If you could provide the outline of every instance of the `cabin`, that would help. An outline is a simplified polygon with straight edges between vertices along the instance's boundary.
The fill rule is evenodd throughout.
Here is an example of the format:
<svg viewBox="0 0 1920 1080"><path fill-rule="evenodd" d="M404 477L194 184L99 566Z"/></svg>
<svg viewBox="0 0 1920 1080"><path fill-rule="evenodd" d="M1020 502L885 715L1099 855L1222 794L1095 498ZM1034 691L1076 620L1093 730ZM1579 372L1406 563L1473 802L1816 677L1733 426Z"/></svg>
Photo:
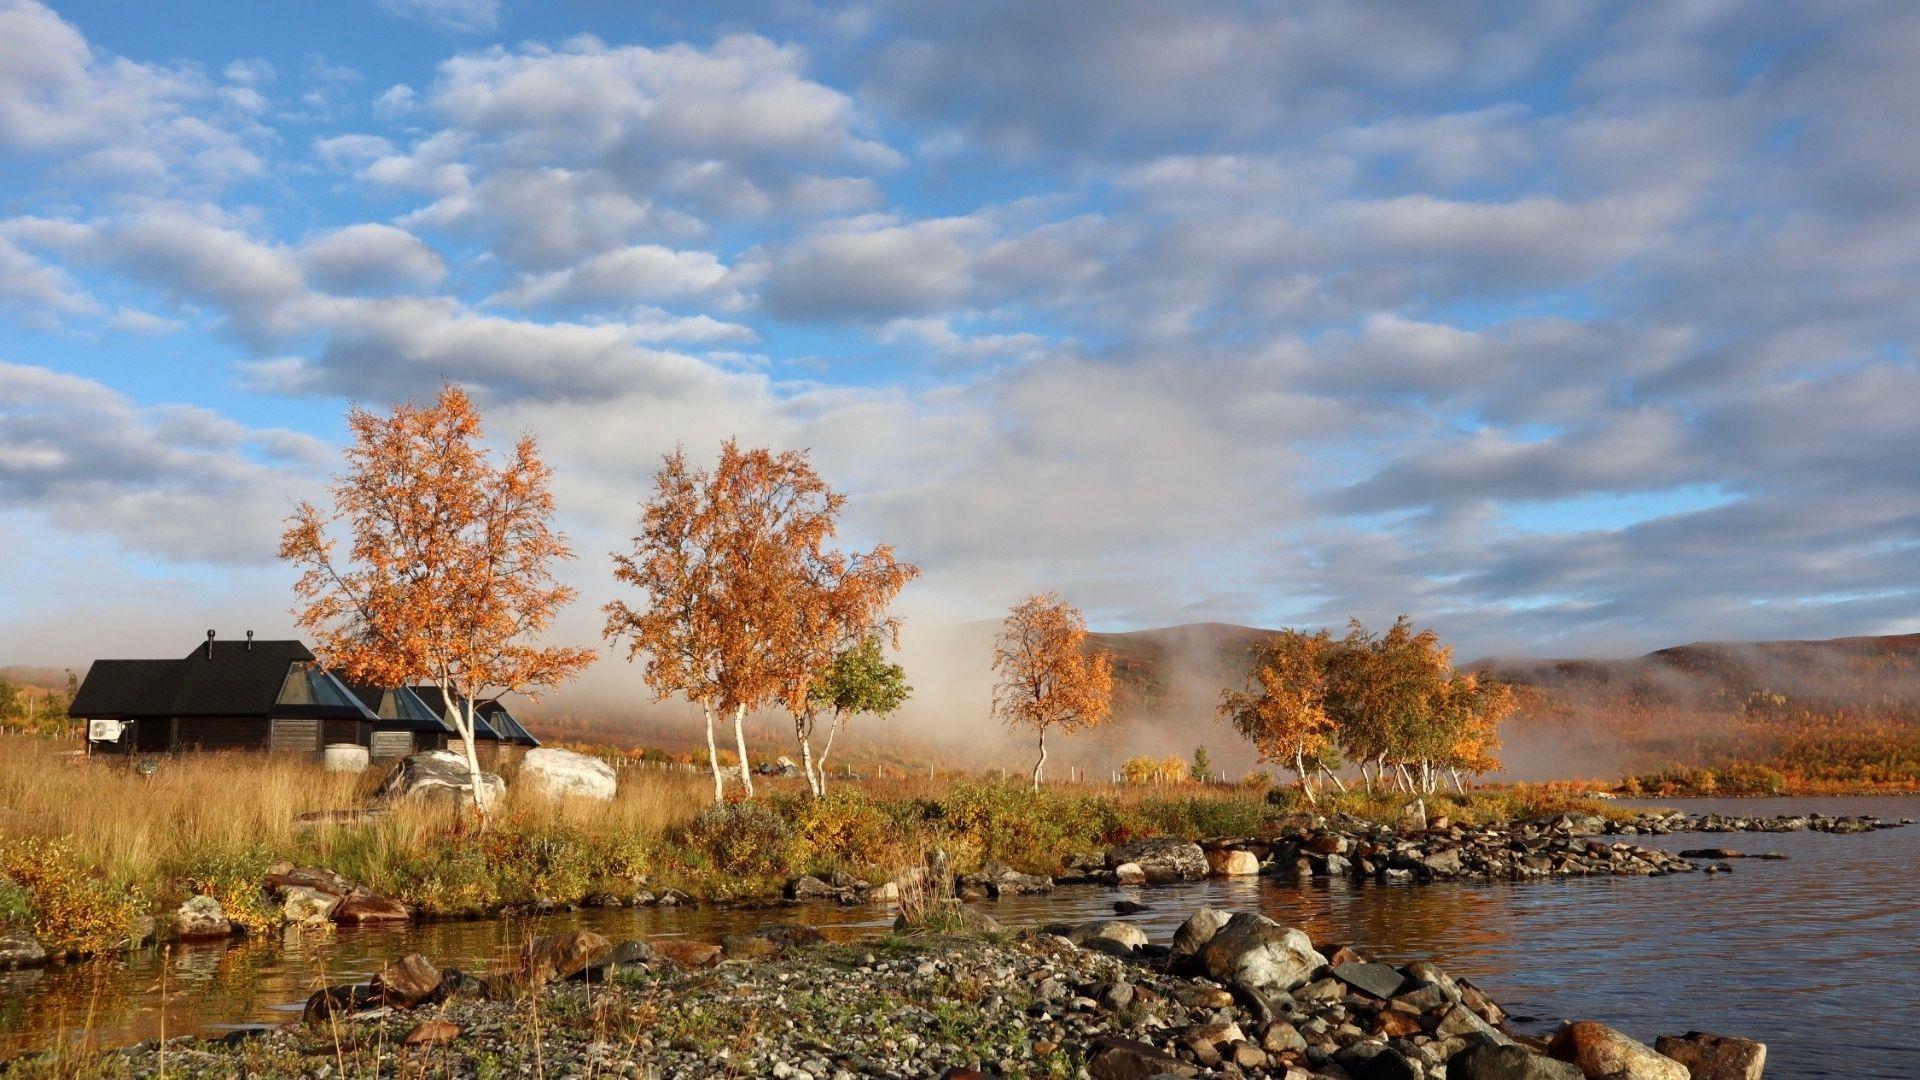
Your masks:
<svg viewBox="0 0 1920 1080"><path fill-rule="evenodd" d="M383 719L364 705L299 641L256 641L250 631L244 640L218 640L211 630L204 643L183 658L168 660L98 660L91 666L68 711L71 716L86 721L88 753L139 753L197 749L318 752L328 744L368 745Z"/></svg>
<svg viewBox="0 0 1920 1080"><path fill-rule="evenodd" d="M511 753L538 747L540 743L497 697L477 702L475 707L474 732L476 743L497 753ZM435 686L415 686L408 688L437 716L449 715L448 698ZM449 738L456 742L458 737L456 732Z"/></svg>
<svg viewBox="0 0 1920 1080"><path fill-rule="evenodd" d="M382 687L375 684L356 683L348 685L349 691L379 718L367 744L370 757L375 759L403 757L416 752L446 749L450 740L457 737L456 729L428 706L410 687Z"/></svg>

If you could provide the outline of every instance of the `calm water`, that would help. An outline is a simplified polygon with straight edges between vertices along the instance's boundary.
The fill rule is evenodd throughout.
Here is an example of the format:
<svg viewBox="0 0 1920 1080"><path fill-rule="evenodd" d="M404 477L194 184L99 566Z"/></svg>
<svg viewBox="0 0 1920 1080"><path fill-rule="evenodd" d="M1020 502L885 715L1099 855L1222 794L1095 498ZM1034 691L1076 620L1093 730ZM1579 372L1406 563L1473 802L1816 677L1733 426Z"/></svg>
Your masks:
<svg viewBox="0 0 1920 1080"><path fill-rule="evenodd" d="M1195 906L1253 909L1308 930L1318 942L1350 942L1391 960L1431 957L1481 984L1530 1030L1546 1030L1562 1018L1600 1018L1650 1042L1656 1034L1696 1029L1760 1038L1770 1045L1768 1077L1920 1078L1920 1072L1920 834L1919 826L1855 836L1812 834L1679 834L1650 840L1668 848L1714 846L1788 854L1789 861L1739 861L1732 875L1392 887L1235 881L1139 890L1065 889L1050 898L1020 898L984 906L1004 923L1051 921L1108 915L1116 898L1138 898L1154 910L1129 917L1162 941ZM92 1027L102 1045L167 1034L287 1020L316 985L368 976L387 960L413 950L471 970L510 955L529 931L585 926L612 937L712 936L759 925L806 920L846 938L878 932L892 917L884 910L810 905L800 908L607 910L555 916L521 924L483 922L344 932L314 943L195 947L52 972L0 973L0 1056L47 1044L60 1031ZM1810 811L1920 818L1920 798L1687 800L1687 810L1753 814Z"/></svg>

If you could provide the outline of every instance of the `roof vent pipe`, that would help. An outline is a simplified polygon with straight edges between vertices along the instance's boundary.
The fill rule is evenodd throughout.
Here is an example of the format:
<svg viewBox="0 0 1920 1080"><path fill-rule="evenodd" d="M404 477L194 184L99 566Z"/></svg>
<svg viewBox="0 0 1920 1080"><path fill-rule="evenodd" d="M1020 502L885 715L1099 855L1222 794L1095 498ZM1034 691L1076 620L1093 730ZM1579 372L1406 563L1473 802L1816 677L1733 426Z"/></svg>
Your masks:
<svg viewBox="0 0 1920 1080"><path fill-rule="evenodd" d="M212 659L214 651L214 642L217 632L213 629L208 629L206 633L206 654L208 659Z"/></svg>
<svg viewBox="0 0 1920 1080"><path fill-rule="evenodd" d="M252 651L254 635L254 631L250 629L245 632L246 642L245 648L248 653Z"/></svg>

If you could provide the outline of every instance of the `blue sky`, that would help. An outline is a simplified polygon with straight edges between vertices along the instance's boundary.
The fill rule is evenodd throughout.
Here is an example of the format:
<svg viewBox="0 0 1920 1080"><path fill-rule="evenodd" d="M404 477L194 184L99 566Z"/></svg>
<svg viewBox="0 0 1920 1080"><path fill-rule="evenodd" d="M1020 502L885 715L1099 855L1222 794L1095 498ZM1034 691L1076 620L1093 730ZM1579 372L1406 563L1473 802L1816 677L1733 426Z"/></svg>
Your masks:
<svg viewBox="0 0 1920 1080"><path fill-rule="evenodd" d="M705 454L724 436L806 449L851 496L849 539L893 541L927 573L904 602L913 618L989 618L1028 590L1056 587L1112 629L1207 619L1307 626L1410 612L1475 653L1633 651L1688 639L1918 631L1912 552L1920 531L1914 269L1920 242L1919 12L1904 3L1199 4L770 4L666 5L419 0L312 5L0 3L0 609L0 658L70 663L108 647L165 651L204 624L285 629L287 573L271 557L281 518L334 470L346 403L380 406L455 379L475 392L498 435L532 431L553 459L585 604L560 632L590 635L607 568L658 455L678 442Z"/></svg>

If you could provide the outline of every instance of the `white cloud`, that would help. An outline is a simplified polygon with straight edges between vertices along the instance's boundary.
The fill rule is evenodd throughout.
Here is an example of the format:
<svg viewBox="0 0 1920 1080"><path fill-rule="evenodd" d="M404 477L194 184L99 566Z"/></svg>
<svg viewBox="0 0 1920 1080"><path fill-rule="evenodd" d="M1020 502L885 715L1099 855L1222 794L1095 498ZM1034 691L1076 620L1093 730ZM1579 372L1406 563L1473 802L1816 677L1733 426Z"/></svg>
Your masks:
<svg viewBox="0 0 1920 1080"><path fill-rule="evenodd" d="M442 258L417 237L401 229L379 224L361 224L340 229L315 238L300 247L297 258L308 279L323 289L337 294L362 294L431 289L443 282L448 272Z"/></svg>
<svg viewBox="0 0 1920 1080"><path fill-rule="evenodd" d="M712 253L701 251L678 251L658 245L645 244L604 252L566 269L526 277L491 298L489 302L524 308L594 308L645 303L664 303L710 298L728 277L728 269Z"/></svg>
<svg viewBox="0 0 1920 1080"><path fill-rule="evenodd" d="M379 0L380 6L393 15L421 22L440 30L457 33L480 33L494 30L498 24L501 4L499 0Z"/></svg>

